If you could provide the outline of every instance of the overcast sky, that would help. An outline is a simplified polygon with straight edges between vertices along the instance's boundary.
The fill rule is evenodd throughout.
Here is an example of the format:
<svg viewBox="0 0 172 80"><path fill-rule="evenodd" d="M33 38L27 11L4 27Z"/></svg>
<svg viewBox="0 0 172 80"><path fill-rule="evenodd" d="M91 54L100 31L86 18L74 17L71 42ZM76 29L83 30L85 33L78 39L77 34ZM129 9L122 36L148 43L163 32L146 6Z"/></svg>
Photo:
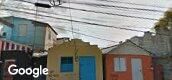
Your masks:
<svg viewBox="0 0 172 80"><path fill-rule="evenodd" d="M63 8L56 6L58 7L52 7L51 9L39 8L37 14L46 15L55 17L60 18L69 19L86 22L100 24L117 27L133 29L138 30L147 31L152 30L152 28L157 20L142 19L127 17L121 16L122 14L123 15L148 18L158 19L162 17L163 16L163 12L157 12L160 11L165 11L169 8L172 7L172 1L170 0L64 0L68 3L62 3L61 7L62 6L71 7L71 8L88 10L97 12L101 12L102 13L98 13L83 11ZM58 37L66 37L83 39L84 41L89 42L92 44L96 44L100 47L106 47L117 44L117 43L109 41L106 41L109 40L116 41L116 42L123 41L130 38L134 36L142 36L143 34L142 32L138 32L118 29L101 26L84 24L82 23L71 22L63 20L48 17L44 17L13 11L1 10L0 13L1 16L9 16L13 15L14 16L27 18L35 20L42 21L48 23L53 26L53 27L57 32L59 34ZM1 4L1 9L11 9L21 11L23 11L36 14L36 11L30 10L27 9L35 9L35 5L29 3L12 0L4 0L3 4ZM38 2L49 4L48 0L38 0ZM73 34L70 32L72 29L72 25L73 27L73 31L79 33L83 33L81 34ZM108 14L101 14L104 13L120 14L120 16L112 15ZM29 1L34 3L37 0L29 0ZM95 6L97 5L107 5L105 6ZM144 10L136 10L136 8L142 9ZM155 11L149 11L146 9L153 10ZM133 9L125 9L127 8L135 8ZM99 38L103 38L101 39L96 39L95 37ZM93 5L88 5L90 4L95 4ZM107 7L109 6L114 6L112 7ZM70 17L70 13L71 15L73 17ZM102 40L102 39L108 39L106 40ZM87 3L85 4L81 4L82 3ZM126 8L121 8L121 7L125 7ZM25 10L22 8L26 8ZM71 3L68 2L70 1ZM90 36L92 37L87 37Z"/></svg>

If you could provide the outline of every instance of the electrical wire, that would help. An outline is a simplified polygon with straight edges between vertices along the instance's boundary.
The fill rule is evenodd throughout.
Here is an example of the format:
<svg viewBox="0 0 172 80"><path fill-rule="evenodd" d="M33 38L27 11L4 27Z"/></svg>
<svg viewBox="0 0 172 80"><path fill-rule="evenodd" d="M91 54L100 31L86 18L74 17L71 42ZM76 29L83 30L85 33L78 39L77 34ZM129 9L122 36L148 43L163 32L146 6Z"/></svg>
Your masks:
<svg viewBox="0 0 172 80"><path fill-rule="evenodd" d="M143 32L143 33L146 31L132 29L119 27L109 25L94 23L88 22L75 20L65 19L66 18L53 17L48 15L44 15L38 14L38 16L46 17L60 20L71 21L78 23L86 24L100 26L109 28L113 28L117 29L130 31L139 32ZM20 11L11 9L3 9L5 10L17 12L20 12L29 14L34 15L33 13ZM164 35L166 34L158 34L160 35ZM155 33L151 32L153 33L151 34L157 34ZM165 35L167 36L169 36L169 35ZM170 36L171 36L172 35L170 35Z"/></svg>
<svg viewBox="0 0 172 80"><path fill-rule="evenodd" d="M89 3L77 2L76 1L74 2L70 1L70 3L77 4L86 5L91 6L104 7L109 7L116 8L129 9L137 10L146 11L158 12L162 13L165 12L165 11L153 9L137 8L131 7L118 6L112 5L102 4L98 3L100 4L93 3ZM14 0L16 1L27 2L33 4L33 3L28 1L22 0ZM67 1L62 1L65 3L67 3ZM68 3L69 3L69 2L68 1ZM58 6L59 6L59 5L58 4ZM53 6L52 5L52 7L53 7ZM54 5L54 7L55 7L55 6Z"/></svg>
<svg viewBox="0 0 172 80"><path fill-rule="evenodd" d="M46 12L46 11L40 11L40 10L37 10L38 12L47 13L47 14L60 15L60 16L66 16L66 17L70 17L71 16L61 15L62 14L50 13L50 12ZM147 28L147 27L133 27L133 26L125 26L125 28L142 28L143 29L144 28L144 29L151 29L151 28ZM36 11L35 9L28 9L28 8L17 8L17 9L32 10L32 11ZM79 18L79 19L83 19L83 18ZM16 8L16 7L13 7L13 8ZM11 6L12 7L12 6Z"/></svg>
<svg viewBox="0 0 172 80"><path fill-rule="evenodd" d="M144 33L145 31L133 29L127 28L118 27L109 25L101 24L88 22L76 20L72 20L63 18L55 17L47 15L44 15L38 14L38 16L46 17L54 19L58 19L56 20L60 19L58 20L72 21L78 23L86 24L100 26L109 28L113 28L123 30L129 31L140 32ZM11 9L3 9L5 10L17 12L28 13L26 14L35 15L33 13L20 11ZM155 34L167 36L172 36L172 35L170 35L158 33L150 32L153 34Z"/></svg>
<svg viewBox="0 0 172 80"><path fill-rule="evenodd" d="M65 29L57 27L54 28L57 29L58 29L66 31L71 32L85 36L90 37L92 38L101 40L111 42L116 43L120 43L117 41L112 40L101 38L99 37L86 34L75 31Z"/></svg>
<svg viewBox="0 0 172 80"><path fill-rule="evenodd" d="M69 2L75 4L87 5L91 6L104 7L118 8L126 9L139 10L143 11L147 11L156 12L163 13L164 11L153 9L139 8L128 7L120 6L111 5L103 4L98 3L100 4L94 3L89 3L83 2L85 3L81 2L75 2L77 1L73 2ZM64 0L63 2L65 2Z"/></svg>
<svg viewBox="0 0 172 80"><path fill-rule="evenodd" d="M74 52L75 58L75 62L78 62L78 51L75 39L74 41ZM71 22L70 20L72 29L72 35L74 39L74 31L73 24L72 19L73 21L72 16L72 14L71 9L69 9L70 14L70 18ZM69 2L69 8L71 7L70 2L70 0L68 0Z"/></svg>
<svg viewBox="0 0 172 80"><path fill-rule="evenodd" d="M43 11L37 10L40 12L50 14L56 15L60 15L68 17L71 17L69 16L60 14L47 12L48 11ZM22 8L18 8L14 6L15 7L9 6L6 7L10 7L14 8L27 10L31 10L36 11L34 9ZM84 18L79 18L79 17L77 18L82 19ZM2 5L5 6L7 5Z"/></svg>
<svg viewBox="0 0 172 80"><path fill-rule="evenodd" d="M68 21L73 21L74 22L86 24L93 25L106 27L119 29L124 30L128 30L136 32L146 32L144 31L138 30L126 28L118 27L108 25L95 23L88 22L76 20L72 20L64 18L56 17L48 15L46 15L38 14L38 16L46 17L50 18L63 20ZM4 10L17 12L28 13L26 14L35 15L33 13L20 11L19 10L7 9L2 9Z"/></svg>
<svg viewBox="0 0 172 80"><path fill-rule="evenodd" d="M71 9L75 10L88 12L97 13L109 15L118 16L132 18L142 19L149 20L158 21L159 19L152 18L144 17L134 16L121 14L115 13L104 12L91 10L82 9L74 8L70 8L63 6L58 6L58 7L67 9Z"/></svg>
<svg viewBox="0 0 172 80"><path fill-rule="evenodd" d="M161 8L169 8L167 7L166 7L155 5L142 4L130 2L125 2L114 0L98 0L101 1L110 2L119 3L132 5L143 6L148 7Z"/></svg>
<svg viewBox="0 0 172 80"><path fill-rule="evenodd" d="M120 10L120 11L131 11L130 9L127 9L127 10L125 9L125 7L121 6L114 7L113 9ZM91 6L94 6L94 7L101 7L101 5L97 5L97 6L95 5L95 3L92 4L90 4ZM138 12L132 10L132 12L135 12L131 14L135 14L138 13ZM85 4L85 3L81 3L80 1L78 4ZM70 3L66 1L62 1L67 3ZM143 10L144 11L144 9L140 8L140 10ZM15 0L15 1L21 1L21 0ZM73 2L77 4L77 2ZM107 7L106 6L104 6L107 9ZM153 15L155 15L155 11ZM27 2L27 1L24 1L24 2ZM59 6L58 4L57 6ZM149 12L150 10L148 10ZM59 1L61 2L60 0ZM71 1L70 1L71 2ZM29 3L30 3L30 2ZM86 3L87 4L87 3ZM89 3L88 3L89 4ZM89 5L88 6L89 6ZM111 6L110 7L111 7ZM122 8L122 9L121 8ZM155 10L156 11L156 10ZM158 14L159 14L159 13Z"/></svg>
<svg viewBox="0 0 172 80"><path fill-rule="evenodd" d="M102 14L111 15L124 17L133 18L142 19L149 20L158 21L159 19L152 18L144 17L135 16L127 15L120 14L114 13L104 12L91 10L82 9L74 8L69 7L71 8L63 6L55 6L61 8L62 8L75 10L87 12L97 13ZM26 0L25 2L27 2ZM33 2L32 4L34 4Z"/></svg>
<svg viewBox="0 0 172 80"><path fill-rule="evenodd" d="M66 31L73 32L77 34L80 34L85 36L90 37L97 39L104 40L104 41L108 41L116 43L120 43L119 42L111 40L101 38L93 36L92 36L85 34L73 31L64 29L62 28L54 27L57 29L65 30ZM140 48L150 53L150 55L153 54L152 52L146 49L139 45L138 45L132 41L131 40L127 40L130 42Z"/></svg>
<svg viewBox="0 0 172 80"><path fill-rule="evenodd" d="M118 27L112 26L101 24L93 23L80 21L74 20L71 21L81 23L87 24L100 26L114 28L119 29L132 31L139 32L146 32L144 31L138 30L125 28ZM44 15L40 15L39 13L39 16L42 16L52 18L64 20L70 21L72 20L62 18L58 18L50 16ZM14 10L10 9L6 9L4 10L9 10L19 12L23 12L23 11ZM156 33L158 34L161 35L169 36L169 35ZM24 13L30 14L34 15L33 14L28 12L24 12ZM153 33L153 34L157 34L155 33ZM172 35L170 35L170 36L171 36Z"/></svg>

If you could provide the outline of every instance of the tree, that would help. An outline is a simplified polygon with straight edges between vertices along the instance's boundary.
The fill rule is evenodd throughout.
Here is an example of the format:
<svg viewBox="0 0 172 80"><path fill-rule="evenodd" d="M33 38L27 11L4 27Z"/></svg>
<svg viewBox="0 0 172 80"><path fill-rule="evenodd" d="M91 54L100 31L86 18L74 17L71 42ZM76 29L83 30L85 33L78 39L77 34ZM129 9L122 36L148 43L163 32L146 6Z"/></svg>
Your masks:
<svg viewBox="0 0 172 80"><path fill-rule="evenodd" d="M170 9L165 12L163 17L159 19L159 20L156 24L155 22L155 27L154 28L162 27L167 28L169 24L170 21L171 23L172 19L172 9Z"/></svg>

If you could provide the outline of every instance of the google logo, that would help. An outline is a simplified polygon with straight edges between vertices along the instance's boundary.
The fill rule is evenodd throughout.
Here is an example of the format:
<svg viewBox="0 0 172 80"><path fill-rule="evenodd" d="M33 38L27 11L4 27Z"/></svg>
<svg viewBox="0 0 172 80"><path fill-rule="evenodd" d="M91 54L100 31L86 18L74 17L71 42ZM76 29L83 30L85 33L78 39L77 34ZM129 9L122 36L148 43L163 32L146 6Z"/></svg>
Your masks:
<svg viewBox="0 0 172 80"><path fill-rule="evenodd" d="M16 69L17 65L13 64L8 67L8 71L10 75L16 75L17 74L22 75L26 74L27 75L33 75L34 78L38 78L40 74L41 76L43 74L44 75L48 75L48 69L47 68L43 68L42 70L42 66L41 64L39 68L32 68L34 69L30 68L25 68L27 69L22 68Z"/></svg>

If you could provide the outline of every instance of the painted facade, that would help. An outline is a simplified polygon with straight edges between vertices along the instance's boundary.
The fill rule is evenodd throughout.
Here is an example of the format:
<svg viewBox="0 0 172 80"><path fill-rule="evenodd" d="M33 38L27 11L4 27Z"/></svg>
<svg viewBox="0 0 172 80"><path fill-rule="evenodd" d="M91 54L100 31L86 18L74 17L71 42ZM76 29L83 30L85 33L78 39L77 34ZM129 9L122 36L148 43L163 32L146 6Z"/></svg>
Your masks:
<svg viewBox="0 0 172 80"><path fill-rule="evenodd" d="M153 80L153 73L152 64L152 60L151 56L148 55L151 54L147 51L141 48L129 41L127 41L118 45L113 49L109 52L103 55L104 63L104 74L105 80Z"/></svg>
<svg viewBox="0 0 172 80"><path fill-rule="evenodd" d="M47 80L53 80L51 79L58 80L103 80L102 60L102 56L101 51L97 46L98 45L90 45L90 44L79 39L72 39L71 41L65 42L63 44L56 46L55 46L48 51L47 68L48 66L49 71L49 75L47 76Z"/></svg>
<svg viewBox="0 0 172 80"><path fill-rule="evenodd" d="M18 42L22 44L28 45L33 47L33 49L42 50L47 50L51 47L53 46L53 41L57 39L56 38L57 33L55 31L49 24L45 23L32 20L23 18L16 17L10 16L12 17L5 17L4 19L8 21L9 22L13 23L14 26L12 30L12 35L11 40Z"/></svg>

